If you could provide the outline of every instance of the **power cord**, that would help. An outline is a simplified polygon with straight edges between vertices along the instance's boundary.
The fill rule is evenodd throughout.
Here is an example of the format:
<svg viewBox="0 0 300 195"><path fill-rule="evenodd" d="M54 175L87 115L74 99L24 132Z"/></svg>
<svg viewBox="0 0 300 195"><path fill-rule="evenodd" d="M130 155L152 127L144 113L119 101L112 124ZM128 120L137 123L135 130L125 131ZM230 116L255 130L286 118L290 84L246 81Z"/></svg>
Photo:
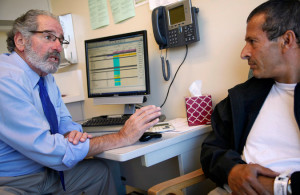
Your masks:
<svg viewBox="0 0 300 195"><path fill-rule="evenodd" d="M188 45L186 45L186 52L183 60L177 69L175 74L168 88L168 90L164 101L160 107L162 108L164 105L168 97L170 89L174 81L179 70L185 61L188 53Z"/></svg>

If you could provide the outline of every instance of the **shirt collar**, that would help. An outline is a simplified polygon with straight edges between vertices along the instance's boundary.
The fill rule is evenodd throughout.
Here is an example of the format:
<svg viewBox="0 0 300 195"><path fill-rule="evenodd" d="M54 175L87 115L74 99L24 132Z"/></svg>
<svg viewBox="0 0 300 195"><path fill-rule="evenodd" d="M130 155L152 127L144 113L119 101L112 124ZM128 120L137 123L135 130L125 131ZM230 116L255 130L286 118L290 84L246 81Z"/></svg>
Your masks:
<svg viewBox="0 0 300 195"><path fill-rule="evenodd" d="M17 66L22 69L23 69L26 75L28 75L28 78L30 78L31 84L33 89L36 86L40 78L40 76L30 68L28 64L15 52L11 52L13 53L11 54L13 58L17 61L16 66Z"/></svg>

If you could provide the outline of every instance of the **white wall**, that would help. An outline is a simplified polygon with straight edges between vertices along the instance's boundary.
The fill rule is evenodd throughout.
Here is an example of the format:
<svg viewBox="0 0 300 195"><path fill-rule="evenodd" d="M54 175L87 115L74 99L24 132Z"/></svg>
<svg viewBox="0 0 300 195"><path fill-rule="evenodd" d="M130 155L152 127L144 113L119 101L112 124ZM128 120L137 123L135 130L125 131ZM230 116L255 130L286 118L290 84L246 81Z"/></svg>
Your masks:
<svg viewBox="0 0 300 195"><path fill-rule="evenodd" d="M0 0L0 20L14 20L22 14L23 14L30 9L40 9L49 10L49 4L48 0Z"/></svg>
<svg viewBox="0 0 300 195"><path fill-rule="evenodd" d="M246 18L252 9L263 2L264 0L192 0L193 6L198 7L200 11L198 16L200 32L200 42L189 45L189 52L186 61L180 70L170 91L169 97L165 105L162 109L163 113L169 118L182 117L186 115L185 108L184 97L189 96L188 87L195 80L200 79L203 83L203 93L211 94L213 98L213 105L227 96L227 90L237 84L246 80L249 68L246 61L240 60L240 52L244 45L244 40L246 25ZM88 6L88 1L76 0L50 0L51 7L54 14L59 15L68 13L72 13L78 57L78 64L63 70L66 71L73 69L81 69L83 74L85 97L84 109L86 118L102 114L108 114L119 113L123 107L116 105L94 106L92 100L87 98L86 85L85 57L84 50L84 40L94 38L129 32L146 29L148 34L150 70L151 93L146 104L153 104L160 106L164 99L170 82L164 81L162 76L160 58L160 51L154 39L151 22L151 12L147 4L136 8L136 16L119 24L114 24L110 10L109 12L111 25L95 30L91 30ZM182 47L168 50L168 56L171 66L172 79L176 70L183 58L185 53L185 47Z"/></svg>
<svg viewBox="0 0 300 195"><path fill-rule="evenodd" d="M0 44L1 42L0 47L0 54L3 53L7 53L8 51L6 45L7 47L6 42L6 40L7 36L5 31L0 31Z"/></svg>

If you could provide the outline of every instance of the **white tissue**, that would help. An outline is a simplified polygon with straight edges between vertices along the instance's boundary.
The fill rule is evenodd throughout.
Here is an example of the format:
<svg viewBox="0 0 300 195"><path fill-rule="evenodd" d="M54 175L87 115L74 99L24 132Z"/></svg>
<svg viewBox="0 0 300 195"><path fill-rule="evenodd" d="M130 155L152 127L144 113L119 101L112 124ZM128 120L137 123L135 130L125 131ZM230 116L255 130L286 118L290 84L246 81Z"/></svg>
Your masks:
<svg viewBox="0 0 300 195"><path fill-rule="evenodd" d="M195 81L190 85L189 89L191 96L202 96L201 90L202 88L202 82L201 80L197 80Z"/></svg>

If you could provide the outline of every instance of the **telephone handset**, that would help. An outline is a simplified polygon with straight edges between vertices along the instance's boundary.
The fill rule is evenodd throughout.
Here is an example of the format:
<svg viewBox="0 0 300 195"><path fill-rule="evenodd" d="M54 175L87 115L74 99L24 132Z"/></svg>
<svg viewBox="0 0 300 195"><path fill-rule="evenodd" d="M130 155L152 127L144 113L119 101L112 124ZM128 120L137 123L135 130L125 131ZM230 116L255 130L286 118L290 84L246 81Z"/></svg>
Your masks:
<svg viewBox="0 0 300 195"><path fill-rule="evenodd" d="M155 39L159 46L160 51L162 49L180 46L186 45L200 40L198 26L197 16L199 9L191 6L190 0L186 0L178 2L172 4L155 8L152 13L152 19L153 31Z"/></svg>
<svg viewBox="0 0 300 195"><path fill-rule="evenodd" d="M166 22L161 22L164 21L165 21L166 15L163 5L153 10L152 15L152 21L154 36L156 41L161 49L163 49L164 46L167 45L167 34L166 36L167 31L167 27Z"/></svg>

